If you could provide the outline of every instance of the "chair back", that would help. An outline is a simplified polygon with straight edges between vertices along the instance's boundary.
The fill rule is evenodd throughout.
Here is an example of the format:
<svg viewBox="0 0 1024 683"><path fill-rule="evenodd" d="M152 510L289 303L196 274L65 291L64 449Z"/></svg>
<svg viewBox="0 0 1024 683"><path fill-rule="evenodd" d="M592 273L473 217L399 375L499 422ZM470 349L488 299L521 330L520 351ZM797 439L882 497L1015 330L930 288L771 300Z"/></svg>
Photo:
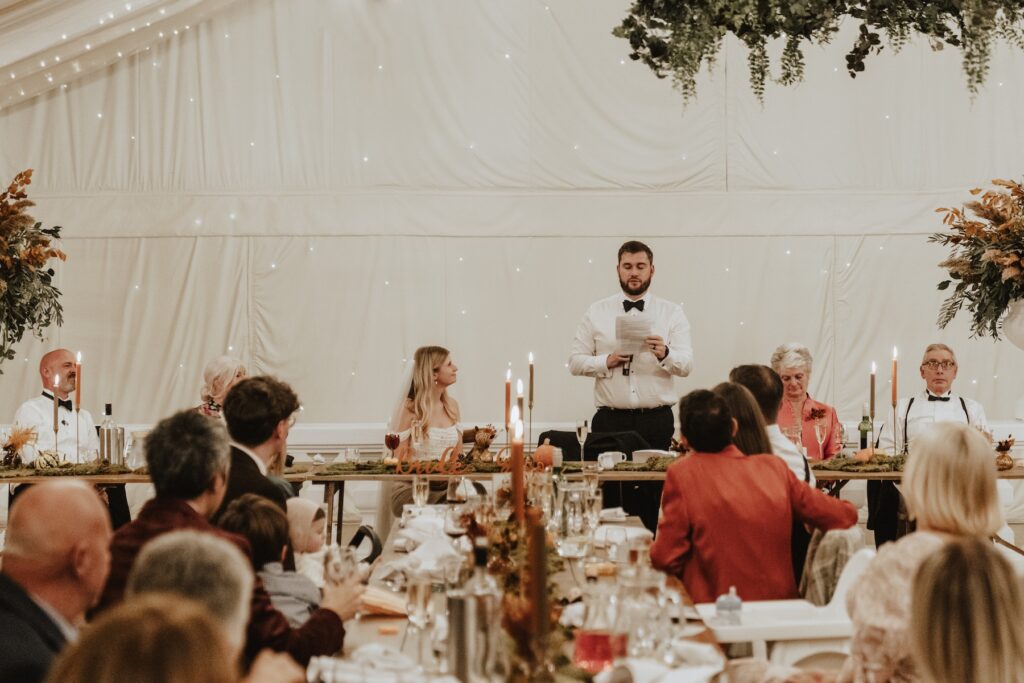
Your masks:
<svg viewBox="0 0 1024 683"><path fill-rule="evenodd" d="M372 564L380 555L382 551L382 543L380 537L371 526L365 525L360 525L347 545L357 549L362 543L364 539L369 539L371 546L370 553L364 558L360 561Z"/></svg>
<svg viewBox="0 0 1024 683"><path fill-rule="evenodd" d="M859 550L851 556L843 568L831 599L825 608L828 612L846 614L846 596L856 581L863 573L876 555L875 549L866 547Z"/></svg>

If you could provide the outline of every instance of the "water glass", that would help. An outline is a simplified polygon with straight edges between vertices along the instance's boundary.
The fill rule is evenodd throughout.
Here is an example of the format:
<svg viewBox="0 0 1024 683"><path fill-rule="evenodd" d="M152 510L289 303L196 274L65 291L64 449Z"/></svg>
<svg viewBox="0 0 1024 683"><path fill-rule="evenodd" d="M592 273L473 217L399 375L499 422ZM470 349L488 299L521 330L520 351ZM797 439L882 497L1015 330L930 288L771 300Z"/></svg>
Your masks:
<svg viewBox="0 0 1024 683"><path fill-rule="evenodd" d="M432 622L431 598L432 594L432 583L430 577L424 574L418 574L411 578L406 590L406 608L409 624L417 633L417 662L422 668L425 664L424 655L425 635L424 631Z"/></svg>
<svg viewBox="0 0 1024 683"><path fill-rule="evenodd" d="M592 532L597 529L600 522L600 514L603 507L603 495L602 490L598 489L592 492L588 491L586 499L585 513L587 529Z"/></svg>
<svg viewBox="0 0 1024 683"><path fill-rule="evenodd" d="M595 462L583 462L582 467L583 481L591 493L597 492L599 485L599 465Z"/></svg>
<svg viewBox="0 0 1024 683"><path fill-rule="evenodd" d="M426 477L420 476L415 476L412 484L413 496L413 502L418 507L423 507L428 504L429 496L429 481Z"/></svg>
<svg viewBox="0 0 1024 683"><path fill-rule="evenodd" d="M345 581L358 569L359 561L354 548L347 546L330 546L324 556L324 577L329 583L339 584Z"/></svg>

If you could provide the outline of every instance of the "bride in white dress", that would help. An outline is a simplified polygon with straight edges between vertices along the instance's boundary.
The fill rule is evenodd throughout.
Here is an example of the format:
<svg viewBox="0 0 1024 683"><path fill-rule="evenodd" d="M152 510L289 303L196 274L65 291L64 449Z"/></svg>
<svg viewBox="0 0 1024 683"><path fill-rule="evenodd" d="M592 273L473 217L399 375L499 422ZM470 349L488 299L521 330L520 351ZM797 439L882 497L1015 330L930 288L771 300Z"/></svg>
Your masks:
<svg viewBox="0 0 1024 683"><path fill-rule="evenodd" d="M456 382L458 368L452 361L449 350L439 346L426 346L416 350L413 360L412 376L406 393L395 410L389 423L389 431L399 434L400 444L396 452L399 456L412 457L418 460L437 460L449 448L462 449L462 431L459 425L460 411L457 401L449 395L448 388ZM391 514L400 516L404 505L413 501L411 485L406 482L383 486L382 499ZM434 504L445 497L446 482L432 482L429 501ZM381 530L383 520L378 520L377 527Z"/></svg>

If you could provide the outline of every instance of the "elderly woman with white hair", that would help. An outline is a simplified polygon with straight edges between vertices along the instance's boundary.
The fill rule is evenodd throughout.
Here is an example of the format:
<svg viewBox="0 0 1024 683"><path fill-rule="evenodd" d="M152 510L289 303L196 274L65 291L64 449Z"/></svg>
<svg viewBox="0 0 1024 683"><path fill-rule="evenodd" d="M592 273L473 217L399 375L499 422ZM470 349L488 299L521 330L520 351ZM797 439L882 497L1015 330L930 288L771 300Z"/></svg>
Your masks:
<svg viewBox="0 0 1024 683"><path fill-rule="evenodd" d="M831 458L842 451L841 428L835 409L810 397L807 390L813 364L811 353L804 344L788 343L778 347L772 355L770 365L781 378L784 386L784 394L777 420L780 429L798 445L804 447L808 460L822 460Z"/></svg>
<svg viewBox="0 0 1024 683"><path fill-rule="evenodd" d="M936 423L925 430L915 441L914 451L908 458L902 481L902 488L908 512L916 522L916 530L895 542L883 545L847 595L847 609L854 628L849 658L839 679L843 683L861 681L916 681L922 679L913 661L911 631L912 600L915 574L926 558L958 539L973 538L987 542L1004 524L996 490L996 467L990 444L971 426L955 423Z"/></svg>
<svg viewBox="0 0 1024 683"><path fill-rule="evenodd" d="M211 360L204 369L201 396L202 403L195 410L207 416L223 419L222 408L224 399L229 391L237 382L246 377L246 369L244 364L236 358L224 355Z"/></svg>

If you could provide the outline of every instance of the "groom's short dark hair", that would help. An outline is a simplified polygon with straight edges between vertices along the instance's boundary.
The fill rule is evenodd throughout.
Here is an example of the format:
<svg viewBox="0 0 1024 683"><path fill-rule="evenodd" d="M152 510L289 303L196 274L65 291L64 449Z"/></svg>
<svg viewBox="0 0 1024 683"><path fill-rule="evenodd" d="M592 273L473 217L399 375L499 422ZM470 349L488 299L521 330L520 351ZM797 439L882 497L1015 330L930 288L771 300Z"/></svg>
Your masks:
<svg viewBox="0 0 1024 683"><path fill-rule="evenodd" d="M634 240L630 240L622 244L618 251L617 262L621 260L622 255L627 253L631 254L643 252L647 254L649 260L653 265L653 252L647 245L642 242Z"/></svg>

